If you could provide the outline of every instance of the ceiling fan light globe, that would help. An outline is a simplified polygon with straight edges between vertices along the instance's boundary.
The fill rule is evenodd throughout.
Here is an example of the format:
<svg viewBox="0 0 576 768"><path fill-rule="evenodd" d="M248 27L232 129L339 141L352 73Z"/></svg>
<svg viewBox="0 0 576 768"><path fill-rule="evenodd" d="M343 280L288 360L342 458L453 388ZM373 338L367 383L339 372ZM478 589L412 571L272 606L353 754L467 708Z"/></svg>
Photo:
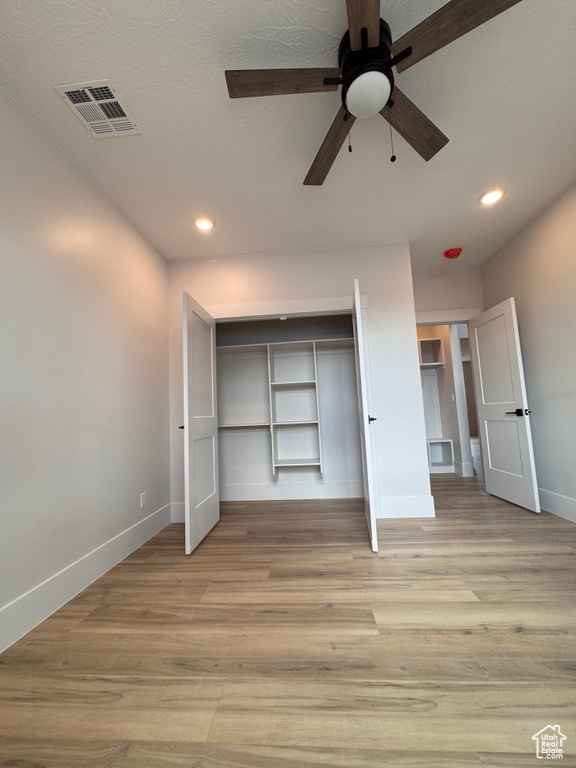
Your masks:
<svg viewBox="0 0 576 768"><path fill-rule="evenodd" d="M350 114L358 118L365 118L374 116L384 107L390 98L391 84L388 78L383 72L372 70L358 75L349 86L346 92L346 106Z"/></svg>

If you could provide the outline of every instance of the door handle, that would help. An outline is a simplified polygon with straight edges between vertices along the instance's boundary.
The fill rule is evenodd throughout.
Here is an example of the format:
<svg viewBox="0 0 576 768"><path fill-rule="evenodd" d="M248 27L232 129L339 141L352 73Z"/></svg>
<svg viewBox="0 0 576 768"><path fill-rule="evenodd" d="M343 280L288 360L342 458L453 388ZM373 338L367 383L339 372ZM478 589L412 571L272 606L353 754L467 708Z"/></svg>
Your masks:
<svg viewBox="0 0 576 768"><path fill-rule="evenodd" d="M377 420L377 418L369 415L368 418L368 423L370 424L372 422Z"/></svg>
<svg viewBox="0 0 576 768"><path fill-rule="evenodd" d="M183 429L186 427L183 425L178 427L180 428L178 429Z"/></svg>
<svg viewBox="0 0 576 768"><path fill-rule="evenodd" d="M517 408L515 411L506 412L507 415L515 415L519 417L526 415L528 415L532 412L528 409Z"/></svg>

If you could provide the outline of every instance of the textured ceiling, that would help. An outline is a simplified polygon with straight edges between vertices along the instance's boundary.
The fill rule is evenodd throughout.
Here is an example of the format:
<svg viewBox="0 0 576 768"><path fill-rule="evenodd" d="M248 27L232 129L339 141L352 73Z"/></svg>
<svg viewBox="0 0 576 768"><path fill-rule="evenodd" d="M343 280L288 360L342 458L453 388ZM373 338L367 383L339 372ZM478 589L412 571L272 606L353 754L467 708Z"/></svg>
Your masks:
<svg viewBox="0 0 576 768"><path fill-rule="evenodd" d="M449 145L427 164L399 137L395 135L396 164L390 164L389 125L379 117L356 122L352 130L353 153L342 150L322 187L304 187L301 183L339 107L339 92L229 100L223 75L226 68L335 66L337 46L346 26L345 0L242 0L151 0L138 4L130 0L44 0L38 3L4 0L0 4L0 84L168 259L213 258L237 254L315 249L410 241L415 269L456 268L480 264L576 180L576 0L526 0L396 78L403 91L450 137ZM142 135L95 141L56 94L53 85L110 77L143 131ZM396 39L443 4L444 0L383 0L380 8ZM477 199L486 189L501 185L508 193L500 206L481 210ZM191 223L198 215L212 216L217 228L207 236L195 231ZM457 264L442 258L443 250L457 244L465 249Z"/></svg>

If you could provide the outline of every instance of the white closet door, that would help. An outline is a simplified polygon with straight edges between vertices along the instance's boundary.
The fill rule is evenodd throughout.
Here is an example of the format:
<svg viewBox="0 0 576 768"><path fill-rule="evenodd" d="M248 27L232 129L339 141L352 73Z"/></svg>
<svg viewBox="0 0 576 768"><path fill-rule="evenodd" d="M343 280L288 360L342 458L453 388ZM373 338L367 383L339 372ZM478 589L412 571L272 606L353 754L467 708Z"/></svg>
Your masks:
<svg viewBox="0 0 576 768"><path fill-rule="evenodd" d="M469 324L471 353L475 384L480 437L484 469L486 492L536 512L540 512L529 415L514 299L510 298L471 320Z"/></svg>
<svg viewBox="0 0 576 768"><path fill-rule="evenodd" d="M183 294L183 334L185 474L185 553L190 554L219 520L218 437L216 384L215 321L188 293Z"/></svg>
<svg viewBox="0 0 576 768"><path fill-rule="evenodd" d="M357 387L362 460L365 512L372 549L374 553L378 551L378 546L376 520L376 499L371 447L370 423L372 418L368 414L367 369L366 371L364 337L359 285L359 281L355 278L353 286L353 304L354 338L356 357Z"/></svg>

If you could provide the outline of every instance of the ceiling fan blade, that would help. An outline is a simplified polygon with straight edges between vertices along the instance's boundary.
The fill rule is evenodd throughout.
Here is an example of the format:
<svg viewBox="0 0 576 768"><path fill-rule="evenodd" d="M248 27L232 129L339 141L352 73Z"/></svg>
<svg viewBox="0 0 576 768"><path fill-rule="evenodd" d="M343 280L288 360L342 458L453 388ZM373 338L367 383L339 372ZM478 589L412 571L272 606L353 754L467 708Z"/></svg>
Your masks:
<svg viewBox="0 0 576 768"><path fill-rule="evenodd" d="M338 88L338 84L324 84L324 78L340 78L340 68L313 68L309 69L277 69L229 70L225 72L230 98L255 97L273 95L308 93L326 91L333 91Z"/></svg>
<svg viewBox="0 0 576 768"><path fill-rule="evenodd" d="M342 105L328 132L320 148L304 181L304 185L322 185L340 150L356 118L352 115L348 115L348 120L345 120L347 112Z"/></svg>
<svg viewBox="0 0 576 768"><path fill-rule="evenodd" d="M392 94L391 99L393 106L385 106L380 113L390 124L421 156L424 160L428 161L450 141L416 106L402 91L395 87Z"/></svg>
<svg viewBox="0 0 576 768"><path fill-rule="evenodd" d="M396 41L392 47L392 56L394 57L409 47L413 48L412 53L397 64L397 71L401 72L433 53L508 9L522 0L452 0Z"/></svg>
<svg viewBox="0 0 576 768"><path fill-rule="evenodd" d="M347 11L351 50L353 51L362 49L362 29L367 28L367 47L378 47L380 36L380 0L346 0Z"/></svg>

